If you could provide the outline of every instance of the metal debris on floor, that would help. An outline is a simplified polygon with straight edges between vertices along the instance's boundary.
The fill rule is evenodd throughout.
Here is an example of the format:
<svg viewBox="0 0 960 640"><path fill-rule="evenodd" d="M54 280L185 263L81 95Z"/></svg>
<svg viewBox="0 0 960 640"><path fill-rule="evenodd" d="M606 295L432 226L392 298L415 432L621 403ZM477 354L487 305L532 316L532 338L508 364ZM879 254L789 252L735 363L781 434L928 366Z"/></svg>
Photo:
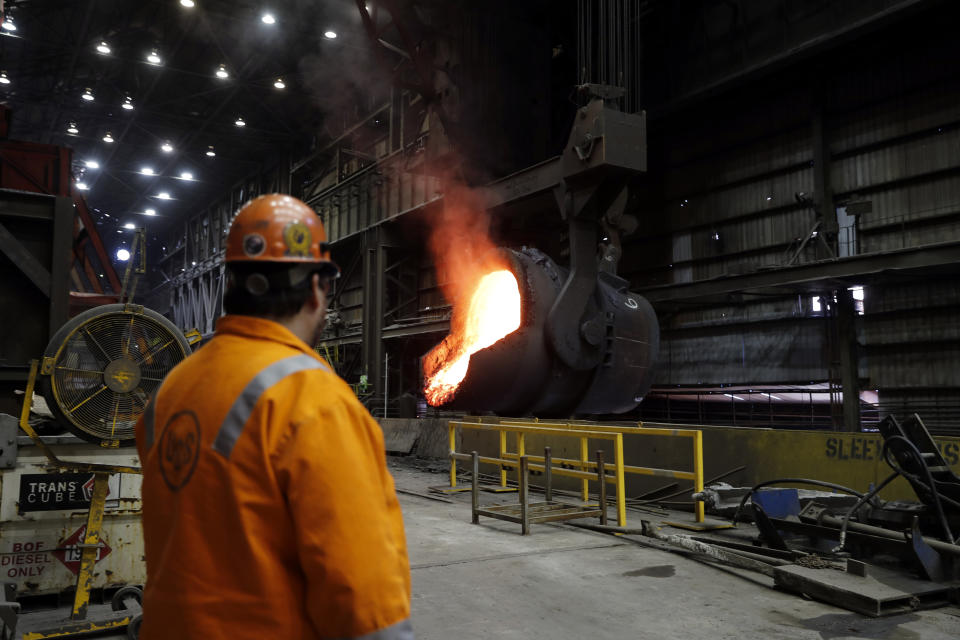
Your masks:
<svg viewBox="0 0 960 640"><path fill-rule="evenodd" d="M520 496L503 505L479 507L478 489L481 477L477 460L485 460L474 452L471 479L474 524L481 515L522 523L522 534L528 534L532 523L600 516L600 525L574 521L571 525L611 534L649 546L679 552L696 559L760 573L773 579L775 587L871 616L884 616L960 602L960 546L953 532L960 531L960 480L950 470L918 415L913 415L901 425L891 416L883 421L880 430L884 437L883 457L894 472L885 480L863 492L827 482L803 478L774 479L750 488L716 484L694 494L694 500L703 500L712 515L731 517L731 523L712 525L699 517L691 524L681 516L654 522L647 512L640 528L606 525L607 485L602 457L592 466L598 470L599 508L578 501L553 501L551 448L535 459L543 474L545 502L531 502L528 493L539 488L529 486L529 456L521 455L515 465L502 458L486 458L486 462L499 463L502 469L519 469ZM882 488L901 475L909 480L920 502L885 502L876 496ZM649 504L635 500L625 501L631 510L655 507L656 498ZM775 485L815 486L816 491ZM698 529L699 535L683 534L683 529Z"/></svg>

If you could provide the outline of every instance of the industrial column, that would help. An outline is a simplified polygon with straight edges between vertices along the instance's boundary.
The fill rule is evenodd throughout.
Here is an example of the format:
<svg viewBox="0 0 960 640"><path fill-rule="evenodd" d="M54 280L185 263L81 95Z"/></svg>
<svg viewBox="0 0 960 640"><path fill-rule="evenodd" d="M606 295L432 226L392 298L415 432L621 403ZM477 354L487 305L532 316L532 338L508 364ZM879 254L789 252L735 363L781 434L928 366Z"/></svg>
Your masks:
<svg viewBox="0 0 960 640"><path fill-rule="evenodd" d="M839 226L830 177L830 156L829 141L825 131L824 116L819 100L814 107L812 123L813 165L815 197L815 210L821 223L820 233L825 245L832 253L834 258L837 254L837 240L839 232Z"/></svg>
<svg viewBox="0 0 960 640"><path fill-rule="evenodd" d="M860 390L859 379L858 346L856 327L856 321L857 313L851 291L846 288L841 288L836 292L837 300L836 316L839 356L840 354L840 374L843 393L843 431L860 431Z"/></svg>
<svg viewBox="0 0 960 640"><path fill-rule="evenodd" d="M363 298L362 327L362 353L363 369L377 394L387 392L384 388L384 361L383 326L385 266L384 248L382 244L382 225L378 225L365 231L363 237Z"/></svg>
<svg viewBox="0 0 960 640"><path fill-rule="evenodd" d="M842 389L842 423L844 431L860 431L859 381L856 325L855 327L856 311L851 291L841 286L836 292L836 313L832 320L836 323L837 348L839 352L840 378ZM814 164L815 203L821 222L821 231L826 245L835 258L839 251L838 239L840 226L830 178L831 164L831 154L822 100L822 91L817 91L812 122L812 137Z"/></svg>

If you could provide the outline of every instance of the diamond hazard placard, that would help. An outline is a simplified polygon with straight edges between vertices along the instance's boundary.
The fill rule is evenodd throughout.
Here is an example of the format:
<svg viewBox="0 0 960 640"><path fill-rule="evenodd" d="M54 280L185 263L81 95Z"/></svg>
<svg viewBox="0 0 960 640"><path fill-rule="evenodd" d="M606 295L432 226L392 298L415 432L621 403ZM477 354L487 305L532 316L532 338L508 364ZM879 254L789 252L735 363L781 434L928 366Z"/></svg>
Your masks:
<svg viewBox="0 0 960 640"><path fill-rule="evenodd" d="M83 525L67 538L59 543L57 549L52 551L52 555L62 562L72 573L77 574L81 565L82 549L80 546L85 536L86 525ZM110 554L111 550L110 546L101 538L97 550L96 562L98 562Z"/></svg>

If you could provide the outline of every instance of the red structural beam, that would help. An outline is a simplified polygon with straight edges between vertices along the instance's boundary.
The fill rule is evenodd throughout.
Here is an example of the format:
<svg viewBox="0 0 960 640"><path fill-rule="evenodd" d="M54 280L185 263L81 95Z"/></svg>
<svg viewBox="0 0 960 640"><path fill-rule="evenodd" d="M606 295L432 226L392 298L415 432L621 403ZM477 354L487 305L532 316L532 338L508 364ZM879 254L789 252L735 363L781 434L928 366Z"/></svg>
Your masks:
<svg viewBox="0 0 960 640"><path fill-rule="evenodd" d="M90 243L93 247L103 273L112 291L118 295L122 286L97 230L84 198L74 190L71 177L72 149L51 145L3 139L5 135L0 135L0 187L9 189L41 193L72 198L76 215L80 224L74 226L73 268L81 269L90 277L89 261L83 248L76 245L82 238L81 230L85 230ZM0 104L0 122L9 123L11 111ZM91 284L96 289L100 284L92 278ZM2 127L0 134L5 134L6 127Z"/></svg>

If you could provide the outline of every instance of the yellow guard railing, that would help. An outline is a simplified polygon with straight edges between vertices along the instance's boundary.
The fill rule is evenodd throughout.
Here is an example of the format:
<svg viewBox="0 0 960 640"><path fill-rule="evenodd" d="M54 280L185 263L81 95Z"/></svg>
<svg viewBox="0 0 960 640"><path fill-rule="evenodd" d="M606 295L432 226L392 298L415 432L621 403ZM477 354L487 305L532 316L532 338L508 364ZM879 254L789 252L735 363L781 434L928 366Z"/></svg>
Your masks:
<svg viewBox="0 0 960 640"><path fill-rule="evenodd" d="M531 433L579 438L580 444L579 461L554 457L553 461L557 464L578 469L561 468L553 469L554 474L581 478L581 499L586 502L589 497L589 481L596 479L596 463L589 460L589 439L613 440L615 446L613 469L608 481L616 484L618 526L626 526L626 504L624 478L625 473L694 481L694 493L704 490L702 431L694 429L650 428L641 426L617 426L570 422L541 422L536 420L502 419L497 423L449 422L451 469L451 487L456 487L456 460L469 460L469 454L456 451L456 427L499 432L499 458L481 458L481 462L501 465L500 485L507 487L507 468L518 469L519 457L525 455L525 434ZM626 465L623 460L623 435L632 436L660 436L690 438L692 442L692 470L678 470ZM517 452L508 452L507 435L510 431L517 433ZM704 504L698 500L695 504L695 522L704 523ZM543 463L543 456L527 456L534 463ZM542 465L532 464L531 469L542 470Z"/></svg>
<svg viewBox="0 0 960 640"><path fill-rule="evenodd" d="M470 461L473 455L456 450L456 428L500 433L500 457L479 456L479 462L497 465L501 468L501 484L506 487L506 468L515 469L520 473L519 457L526 456L530 462L529 471L544 471L544 456L528 455L525 450L527 434L577 438L581 440L581 448L586 447L589 440L601 440L612 441L614 445L613 473L606 477L606 481L616 485L616 497L618 526L626 527L626 510L622 434L587 428L560 428L537 425L491 424L470 422L452 421L448 424L450 448L450 487L457 487L457 460ZM553 458L553 463L570 466L578 466L581 470L551 466L551 472L555 475L580 478L587 487L587 481L597 479L597 462ZM517 433L517 453L506 452L506 433ZM605 470L611 465L604 464Z"/></svg>

